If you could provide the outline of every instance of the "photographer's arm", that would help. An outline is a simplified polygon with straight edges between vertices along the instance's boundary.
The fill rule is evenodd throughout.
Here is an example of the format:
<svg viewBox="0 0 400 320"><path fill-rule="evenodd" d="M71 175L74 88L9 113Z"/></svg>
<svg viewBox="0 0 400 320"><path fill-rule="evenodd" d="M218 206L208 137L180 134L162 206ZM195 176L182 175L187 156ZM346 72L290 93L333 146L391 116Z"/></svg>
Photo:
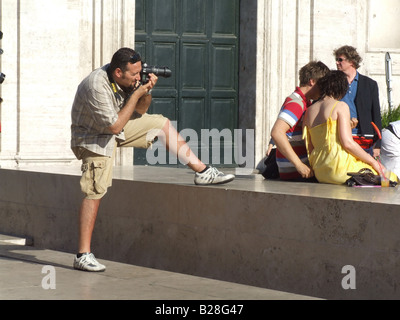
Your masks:
<svg viewBox="0 0 400 320"><path fill-rule="evenodd" d="M127 123L131 118L134 111L143 114L147 111L151 103L151 96L147 95L151 89L155 86L158 78L151 74L150 77L150 81L146 84L141 86L131 95L129 99L125 105L118 114L118 118L116 122L108 128L112 134L119 134L123 129Z"/></svg>
<svg viewBox="0 0 400 320"><path fill-rule="evenodd" d="M151 104L152 100L152 98L150 94L145 94L147 95L142 96L137 103L135 110L138 113L142 115L146 113L148 110Z"/></svg>

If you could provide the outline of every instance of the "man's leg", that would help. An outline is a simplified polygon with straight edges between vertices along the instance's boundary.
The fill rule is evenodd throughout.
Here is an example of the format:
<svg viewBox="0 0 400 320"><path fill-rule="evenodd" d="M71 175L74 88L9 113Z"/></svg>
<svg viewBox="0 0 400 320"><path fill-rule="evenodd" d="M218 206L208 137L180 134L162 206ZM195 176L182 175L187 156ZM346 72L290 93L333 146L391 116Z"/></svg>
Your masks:
<svg viewBox="0 0 400 320"><path fill-rule="evenodd" d="M96 272L100 271L104 271L106 267L97 261L95 257L91 251L91 240L93 232L98 210L101 200L97 199L93 200L85 198L82 202L79 214L79 253L75 256L73 266L76 269L86 271L92 271Z"/></svg>
<svg viewBox="0 0 400 320"><path fill-rule="evenodd" d="M235 176L231 174L225 174L213 167L208 167L195 155L186 142L168 120L163 128L161 133L158 136L165 145L168 151L178 156L179 160L190 168L195 172L195 177L194 182L198 185L206 185L227 183L234 180Z"/></svg>
<svg viewBox="0 0 400 320"><path fill-rule="evenodd" d="M168 120L165 125L162 129L162 133L158 136L162 142L163 142L167 149L169 151L175 155L177 155L181 162L187 164L187 166L196 172L201 172L205 170L206 166L193 152L189 147L185 140L181 136L172 125L170 121Z"/></svg>
<svg viewBox="0 0 400 320"><path fill-rule="evenodd" d="M95 154L87 150L81 149L82 169L82 175L80 183L82 192L86 195L82 201L79 213L79 240L78 253L75 257L73 266L76 269L87 271L105 271L105 266L99 263L91 252L91 240L101 200L111 185L112 180L113 156L111 158Z"/></svg>
<svg viewBox="0 0 400 320"><path fill-rule="evenodd" d="M178 157L182 164L185 164L195 172L195 184L201 185L220 184L229 182L234 180L235 176L231 174L224 174L213 167L208 167L195 155L186 142L172 125L168 119L160 115L148 115L146 114L128 122L124 129L126 138L124 142L119 142L119 146L124 147L149 148L156 137L166 146L167 150Z"/></svg>
<svg viewBox="0 0 400 320"><path fill-rule="evenodd" d="M149 148L157 136L160 140L172 154L178 156L182 163L187 164L194 172L200 172L206 169L206 165L200 161L196 155L194 154L185 141L171 124L170 120L160 115L150 115L146 114L128 122L124 129L126 140L124 141L119 141L119 146L122 147Z"/></svg>
<svg viewBox="0 0 400 320"><path fill-rule="evenodd" d="M79 224L79 253L91 253L91 240L98 211L101 199L92 200L88 199L83 199L80 209Z"/></svg>

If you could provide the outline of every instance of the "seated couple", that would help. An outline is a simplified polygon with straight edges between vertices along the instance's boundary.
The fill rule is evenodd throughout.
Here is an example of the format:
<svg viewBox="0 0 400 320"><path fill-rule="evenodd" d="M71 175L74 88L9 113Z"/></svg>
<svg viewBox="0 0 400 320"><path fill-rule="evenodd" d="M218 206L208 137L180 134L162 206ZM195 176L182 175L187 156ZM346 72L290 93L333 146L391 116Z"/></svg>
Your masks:
<svg viewBox="0 0 400 320"><path fill-rule="evenodd" d="M350 121L350 113L348 105L344 102L340 101L345 95L348 89L348 83L346 75L341 71L332 71L317 82L317 86L320 91L320 99L305 111L303 126L304 130L303 135L308 153L309 162L317 180L322 183L343 184L349 179L348 172L357 172L364 168L370 169L376 174L381 174L385 168L359 145L353 139ZM397 177L393 174L389 179L397 182Z"/></svg>
<svg viewBox="0 0 400 320"><path fill-rule="evenodd" d="M379 174L385 168L355 142L352 135L352 128L350 112L348 105L340 100L346 95L349 85L346 75L341 71L330 71L322 62L311 62L300 70L300 86L285 102L271 133L272 138L277 146L276 156L281 180L308 181L316 181L324 183L343 184L349 179L348 172L357 172L361 169L369 167L375 174ZM314 104L310 104L310 100L317 100Z"/></svg>

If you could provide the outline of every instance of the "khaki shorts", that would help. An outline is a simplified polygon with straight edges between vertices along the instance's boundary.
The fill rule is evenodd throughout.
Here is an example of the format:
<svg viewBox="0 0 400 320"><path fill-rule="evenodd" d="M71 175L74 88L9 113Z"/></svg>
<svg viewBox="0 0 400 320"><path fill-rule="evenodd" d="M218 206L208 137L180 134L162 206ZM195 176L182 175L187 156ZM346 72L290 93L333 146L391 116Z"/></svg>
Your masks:
<svg viewBox="0 0 400 320"><path fill-rule="evenodd" d="M80 181L81 191L85 194L86 198L91 200L100 199L107 193L107 189L112 185L112 172L114 157L108 157L99 155L88 150L80 147L79 152L82 159L82 176Z"/></svg>
<svg viewBox="0 0 400 320"><path fill-rule="evenodd" d="M149 148L160 131L165 125L168 119L161 115L153 115L145 114L143 115L135 114L135 119L129 121L124 128L125 137L125 141L118 140L118 147L129 147L142 148L146 149Z"/></svg>
<svg viewBox="0 0 400 320"><path fill-rule="evenodd" d="M149 148L160 131L165 125L168 119L160 115L150 115L146 114L142 116L138 116L134 119L129 121L124 129L126 141L117 141L112 157L102 156L92 152L84 148L78 148L77 152L80 159L82 159L82 177L80 181L81 189L87 199L93 200L102 198L107 193L107 189L112 185L112 178L116 147L124 147Z"/></svg>

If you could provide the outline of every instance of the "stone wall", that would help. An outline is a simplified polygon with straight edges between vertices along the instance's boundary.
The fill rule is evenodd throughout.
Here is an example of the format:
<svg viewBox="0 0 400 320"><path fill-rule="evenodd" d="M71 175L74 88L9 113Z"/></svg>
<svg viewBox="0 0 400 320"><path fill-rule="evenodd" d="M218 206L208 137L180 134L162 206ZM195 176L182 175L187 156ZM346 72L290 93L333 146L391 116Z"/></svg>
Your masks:
<svg viewBox="0 0 400 320"><path fill-rule="evenodd" d="M309 184L258 180L250 178L226 186L197 187L192 184L192 173L179 169L151 168L142 166L114 172L113 186L102 202L93 235L92 250L98 258L164 270L328 299L400 299L398 284L400 280L399 258L400 196L398 188L354 188L323 184ZM12 170L0 169L0 233L32 239L34 247L57 250L71 253L71 263L78 246L78 214L81 196L79 188L79 169L63 168L58 170L53 168L34 171L29 169ZM356 270L350 283L355 285L350 289L342 283L348 273L343 271L344 266L351 266Z"/></svg>
<svg viewBox="0 0 400 320"><path fill-rule="evenodd" d="M6 74L6 80L0 87L0 93L4 101L0 107L1 134L0 139L0 166L5 167L26 166L74 162L74 157L70 150L70 111L77 85L92 70L108 62L115 51L122 46L134 47L135 13L135 1L113 0L82 1L78 0L15 0L0 1L0 27L4 34L1 46L5 52L0 58L0 71ZM256 143L255 150L256 162L262 158L269 138L269 133L284 99L297 86L299 69L310 60L318 59L335 69L332 50L346 43L357 47L364 60L361 71L379 82L382 108L387 108L384 56L389 50L393 60L393 96L395 105L400 104L400 46L398 36L388 31L393 30L400 8L399 2L395 0L380 1L378 6L374 0L257 0L241 0L241 30L239 120L239 128L254 128L256 132ZM118 158L118 164L132 164L132 151L125 150Z"/></svg>
<svg viewBox="0 0 400 320"><path fill-rule="evenodd" d="M71 107L78 84L90 71L107 63L118 48L122 46L134 46L135 1L113 0L105 1L55 0L15 1L1 1L1 28L4 34L1 46L5 52L1 57L1 70L7 77L1 88L1 95L4 100L1 106L1 118L0 163L1 167L63 163L70 163L75 159L70 149L70 139Z"/></svg>

